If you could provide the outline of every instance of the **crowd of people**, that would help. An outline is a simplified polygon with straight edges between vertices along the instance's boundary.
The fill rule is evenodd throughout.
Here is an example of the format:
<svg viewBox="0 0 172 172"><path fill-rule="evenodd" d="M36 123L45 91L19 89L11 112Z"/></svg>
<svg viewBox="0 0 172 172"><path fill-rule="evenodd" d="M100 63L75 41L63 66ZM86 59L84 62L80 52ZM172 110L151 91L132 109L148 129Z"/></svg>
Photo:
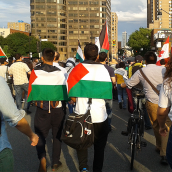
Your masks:
<svg viewBox="0 0 172 172"><path fill-rule="evenodd" d="M52 170L54 171L59 169L62 164L60 160L61 148L61 135L66 114L75 112L79 114L83 114L86 113L88 104L87 103L89 97L70 97L71 99L67 101L61 101L59 100L50 102L42 100L35 102L27 102L28 95L29 79L32 70L54 71L58 70L62 71L66 81L71 72L79 63L78 59L72 58L73 57L67 59L66 63L59 62L60 58L60 54L49 48L45 48L42 53L41 62L36 59L32 60L23 60L21 54L16 54L14 58L0 58L0 83L1 87L0 92L0 111L1 119L0 123L1 127L0 146L0 158L2 171L13 171L13 157L10 144L6 133L4 121L8 121L9 125L15 127L30 138L32 146L36 146L37 155L40 162L38 169L39 172L43 172L47 171L46 154L45 146L46 142L46 138L51 128L52 130L53 145L52 158ZM132 95L133 109L135 108L136 104L135 94L136 90L132 90L133 86L145 92L145 98L142 98L140 108L144 115L145 127L146 130L153 129L156 141L156 150L161 156L160 163L167 166L169 163L172 169L172 130L170 131L172 116L171 106L172 98L172 59L171 57L167 65L162 62L162 66L156 66L157 58L154 52L147 52L143 58L141 55L137 55L134 62L128 61L127 67L124 62L120 62L113 67L107 66L107 54L104 52L98 52L98 47L91 43L85 46L84 51L84 63L92 65L99 64L104 65L108 73L107 77L109 77L112 83L112 87L113 99L100 99L92 98L91 110L90 111L94 128L94 149L93 172L101 172L103 168L104 152L109 132L111 132L111 124L113 100L118 100L119 109L127 110L127 89L130 89ZM79 163L79 170L82 172L88 172L89 168L87 163L88 159L88 154L87 149L76 150ZM29 109L31 104L36 106L36 111L34 119L34 126L35 134L31 129L24 117L27 114L31 113ZM45 81L47 76L46 75L42 77ZM96 68L91 72L96 73ZM151 85L147 80L148 79L153 84ZM69 112L67 113L66 105L68 108ZM22 107L22 101L24 101L24 105ZM6 108L10 103L10 108ZM144 74L147 78L145 80Z"/></svg>

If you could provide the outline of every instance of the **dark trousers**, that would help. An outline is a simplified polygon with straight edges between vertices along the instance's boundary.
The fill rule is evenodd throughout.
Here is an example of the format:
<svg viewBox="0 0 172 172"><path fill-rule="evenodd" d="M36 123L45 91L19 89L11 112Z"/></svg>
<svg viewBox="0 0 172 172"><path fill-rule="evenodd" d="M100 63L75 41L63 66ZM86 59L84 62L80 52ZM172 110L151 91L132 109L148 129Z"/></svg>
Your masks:
<svg viewBox="0 0 172 172"><path fill-rule="evenodd" d="M39 136L39 140L37 145L36 148L38 156L38 158L41 160L44 156L46 159L45 143L46 145L46 138L48 134L50 129L52 129L53 140L52 159L52 164L56 164L59 162L61 150L61 140L60 140L62 129L63 129L64 115L62 108L57 108L51 109L51 113L48 113L48 110L44 110L40 108L37 107L34 123L35 133Z"/></svg>
<svg viewBox="0 0 172 172"><path fill-rule="evenodd" d="M103 165L104 159L104 150L106 145L108 133L108 118L107 120L101 123L94 123L94 153L93 168L93 172L102 172ZM88 162L88 150L86 149L82 150L77 150L77 154L79 162L79 169L82 170L83 168L87 168L88 170L87 160Z"/></svg>

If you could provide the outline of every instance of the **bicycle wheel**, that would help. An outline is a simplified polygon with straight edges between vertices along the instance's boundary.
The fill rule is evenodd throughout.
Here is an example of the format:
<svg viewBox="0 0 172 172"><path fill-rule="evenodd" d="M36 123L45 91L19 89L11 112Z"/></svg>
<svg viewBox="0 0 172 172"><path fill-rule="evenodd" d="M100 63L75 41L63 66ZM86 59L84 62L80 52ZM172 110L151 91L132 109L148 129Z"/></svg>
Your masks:
<svg viewBox="0 0 172 172"><path fill-rule="evenodd" d="M131 159L130 168L132 171L133 167L133 166L135 154L136 141L137 133L137 126L136 124L134 131L133 129L132 139L131 152Z"/></svg>

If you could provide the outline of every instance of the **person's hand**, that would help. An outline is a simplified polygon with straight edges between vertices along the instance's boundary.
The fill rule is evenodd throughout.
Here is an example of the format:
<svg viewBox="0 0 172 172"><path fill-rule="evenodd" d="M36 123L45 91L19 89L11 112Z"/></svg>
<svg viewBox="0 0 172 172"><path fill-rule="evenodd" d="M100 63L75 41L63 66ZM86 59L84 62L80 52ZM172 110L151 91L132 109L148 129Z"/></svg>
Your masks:
<svg viewBox="0 0 172 172"><path fill-rule="evenodd" d="M33 133L31 137L30 136L31 144L32 146L36 146L38 144L39 136L38 138L37 134Z"/></svg>
<svg viewBox="0 0 172 172"><path fill-rule="evenodd" d="M68 103L74 105L74 103L71 99L69 102L68 100Z"/></svg>
<svg viewBox="0 0 172 172"><path fill-rule="evenodd" d="M167 132L170 130L168 128L165 124L165 127L161 128L160 126L159 132L161 136L167 136Z"/></svg>
<svg viewBox="0 0 172 172"><path fill-rule="evenodd" d="M114 87L115 91L117 88L115 84Z"/></svg>

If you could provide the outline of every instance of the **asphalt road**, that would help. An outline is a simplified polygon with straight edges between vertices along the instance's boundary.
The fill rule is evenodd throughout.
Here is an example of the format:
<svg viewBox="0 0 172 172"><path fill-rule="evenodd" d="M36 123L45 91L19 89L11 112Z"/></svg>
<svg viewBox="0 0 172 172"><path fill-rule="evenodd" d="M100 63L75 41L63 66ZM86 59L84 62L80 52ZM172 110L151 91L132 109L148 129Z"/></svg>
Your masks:
<svg viewBox="0 0 172 172"><path fill-rule="evenodd" d="M129 146L127 142L127 137L121 135L121 130L126 130L127 121L130 114L129 114L127 110L119 110L117 101L113 101L113 114L112 125L113 131L109 134L108 139L107 145L105 151L105 158L104 163L103 172L125 172L130 171L130 151ZM8 136L12 146L15 160L15 168L14 172L33 172L37 171L39 162L37 156L35 147L31 147L29 139L14 128L12 128L7 125ZM171 171L170 166L162 166L160 163L160 157L155 151L155 140L153 130L149 130L145 132L143 141L147 141L147 146L137 153L135 159L133 172L166 172ZM63 165L58 171L61 172L79 172L78 167L78 163L76 154L75 150L71 148L64 144L62 144L61 161ZM47 153L48 171L51 172L51 161L52 147L51 130L47 139ZM33 124L35 109L35 107L31 107L32 114L26 116L27 121L31 124L33 130ZM90 167L90 172L92 172L93 150L93 146L89 150L89 157L88 164Z"/></svg>

